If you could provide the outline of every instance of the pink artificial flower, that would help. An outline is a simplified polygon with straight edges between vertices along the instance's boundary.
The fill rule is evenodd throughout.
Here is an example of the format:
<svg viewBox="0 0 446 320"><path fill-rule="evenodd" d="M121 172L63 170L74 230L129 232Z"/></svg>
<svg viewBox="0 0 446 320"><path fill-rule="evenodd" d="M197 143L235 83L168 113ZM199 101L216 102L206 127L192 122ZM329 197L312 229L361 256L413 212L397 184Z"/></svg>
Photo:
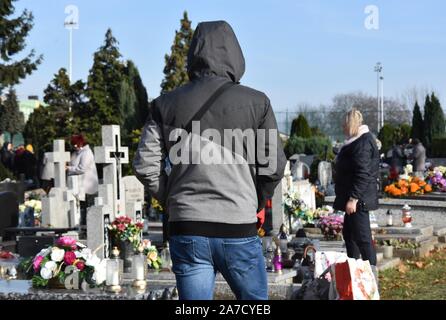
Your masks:
<svg viewBox="0 0 446 320"><path fill-rule="evenodd" d="M36 256L33 262L33 267L35 272L36 272L40 269L40 265L42 261L45 258L42 256Z"/></svg>
<svg viewBox="0 0 446 320"><path fill-rule="evenodd" d="M139 229L143 229L143 224L139 222L137 224L136 222L136 227Z"/></svg>
<svg viewBox="0 0 446 320"><path fill-rule="evenodd" d="M75 262L76 258L76 257L75 253L71 251L66 251L64 257L64 261L66 265L71 265Z"/></svg>
<svg viewBox="0 0 446 320"><path fill-rule="evenodd" d="M78 261L76 264L77 269L80 271L82 271L85 267L85 263L82 261Z"/></svg>
<svg viewBox="0 0 446 320"><path fill-rule="evenodd" d="M75 239L71 237L65 236L61 236L57 241L57 245L65 247L68 247L73 248L71 247L76 246L76 239Z"/></svg>

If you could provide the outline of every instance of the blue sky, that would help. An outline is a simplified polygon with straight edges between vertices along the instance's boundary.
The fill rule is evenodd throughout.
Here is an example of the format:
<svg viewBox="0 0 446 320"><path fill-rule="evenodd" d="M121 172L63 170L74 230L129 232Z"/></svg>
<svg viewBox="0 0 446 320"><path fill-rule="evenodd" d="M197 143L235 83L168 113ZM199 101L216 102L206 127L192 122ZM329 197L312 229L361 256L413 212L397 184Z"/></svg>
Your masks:
<svg viewBox="0 0 446 320"><path fill-rule="evenodd" d="M156 97L159 93L165 54L169 51L183 11L187 10L194 27L199 21L216 20L226 20L233 26L244 52L247 67L242 83L268 93L276 111L291 110L300 102L318 103L328 103L335 94L360 90L375 95L376 89L376 74L372 71L376 62L380 60L384 64L385 96L401 96L407 89L414 86L435 89L446 106L446 2L439 0L381 0L354 1L338 0L256 0L191 0L187 1L167 0L20 0L15 3L18 10L29 8L35 16L35 25L28 39L28 49L33 48L44 55L45 61L34 74L22 82L17 91L22 99L31 94L43 95L43 90L60 67L68 67L68 32L63 26L65 17L64 8L70 4L76 5L80 12L80 28L74 31L74 79L85 79L92 64L92 55L102 43L106 29L110 26L120 43L120 49L125 59L131 59L137 64L150 97ZM364 12L366 5L376 5L379 9L379 30L367 30L363 24L367 16Z"/></svg>

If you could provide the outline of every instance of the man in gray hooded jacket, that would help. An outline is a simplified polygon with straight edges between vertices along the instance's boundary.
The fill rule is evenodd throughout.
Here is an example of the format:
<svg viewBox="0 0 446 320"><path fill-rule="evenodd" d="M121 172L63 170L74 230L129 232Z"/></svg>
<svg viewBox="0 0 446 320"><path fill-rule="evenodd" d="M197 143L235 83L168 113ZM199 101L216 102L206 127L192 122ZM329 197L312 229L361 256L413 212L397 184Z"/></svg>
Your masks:
<svg viewBox="0 0 446 320"><path fill-rule="evenodd" d="M188 55L188 65L189 83L159 97L152 102L151 114L144 128L134 162L134 170L151 195L161 202L169 216L169 243L180 299L212 299L216 272L218 271L223 275L238 299L267 299L267 279L261 243L257 235L257 213L264 208L267 199L271 198L275 188L282 178L286 160L278 133L276 120L268 97L263 93L238 84L245 70L245 61L238 41L230 25L224 21L200 22L195 31ZM196 120L197 113L207 103L209 108ZM192 130L186 130L193 117Z"/></svg>

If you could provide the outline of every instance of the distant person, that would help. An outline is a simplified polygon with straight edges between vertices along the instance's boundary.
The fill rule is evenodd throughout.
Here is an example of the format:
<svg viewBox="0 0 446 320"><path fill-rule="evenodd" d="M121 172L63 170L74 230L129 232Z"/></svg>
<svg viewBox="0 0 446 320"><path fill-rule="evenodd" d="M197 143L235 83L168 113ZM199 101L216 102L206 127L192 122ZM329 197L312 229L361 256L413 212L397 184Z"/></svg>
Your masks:
<svg viewBox="0 0 446 320"><path fill-rule="evenodd" d="M413 169L415 176L422 178L424 177L425 168L426 162L426 150L423 145L419 139L414 139L412 142L413 146L413 150L411 156L413 160Z"/></svg>
<svg viewBox="0 0 446 320"><path fill-rule="evenodd" d="M44 154L42 162L42 168L40 178L42 187L48 194L50 190L54 185L54 163L50 161L49 160L47 154Z"/></svg>
<svg viewBox="0 0 446 320"><path fill-rule="evenodd" d="M5 142L0 152L0 158L2 163L4 167L13 172L14 168L14 154L13 147L12 143L8 142Z"/></svg>
<svg viewBox="0 0 446 320"><path fill-rule="evenodd" d="M85 200L81 202L81 225L86 225L86 220L87 208L94 203L94 198L98 191L98 175L94 155L91 149L83 135L73 135L71 139L71 144L75 151L72 156L70 163L67 167L67 171L68 175L80 175L80 186L85 194Z"/></svg>
<svg viewBox="0 0 446 320"><path fill-rule="evenodd" d="M18 179L21 179L23 175L23 179L25 179L26 164L25 163L24 154L26 150L24 145L19 145L16 149L14 153L14 166L13 170L15 175Z"/></svg>
<svg viewBox="0 0 446 320"><path fill-rule="evenodd" d="M374 137L367 126L363 124L363 116L358 110L353 109L347 113L344 122L344 132L347 139L336 158L336 171L335 190L336 196L334 206L335 210L345 211L343 233L348 257L357 259L361 258L370 262L377 280L377 271L376 267L377 261L376 252L372 242L372 238L369 215L369 211L378 209L378 193L379 161L380 157L376 142Z"/></svg>
<svg viewBox="0 0 446 320"><path fill-rule="evenodd" d="M25 177L29 184L33 187L37 187L38 182L37 175L37 160L35 155L33 146L31 144L27 144L29 145L26 145L24 155L23 155L25 163Z"/></svg>
<svg viewBox="0 0 446 320"><path fill-rule="evenodd" d="M392 148L392 153L391 166L397 170L399 172L397 173L402 173L404 165L404 161L405 155L404 156L403 146L398 144L394 144Z"/></svg>

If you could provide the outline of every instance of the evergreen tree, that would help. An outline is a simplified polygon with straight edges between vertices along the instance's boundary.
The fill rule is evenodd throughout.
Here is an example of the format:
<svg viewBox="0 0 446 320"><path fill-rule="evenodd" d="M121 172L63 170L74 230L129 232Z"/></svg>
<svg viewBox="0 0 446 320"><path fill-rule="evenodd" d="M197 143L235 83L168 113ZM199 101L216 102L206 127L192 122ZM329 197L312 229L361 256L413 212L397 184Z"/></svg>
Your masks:
<svg viewBox="0 0 446 320"><path fill-rule="evenodd" d="M446 128L445 127L445 118L444 113L439 100L435 95L436 94L432 93L431 98L432 115L431 130L432 139L437 137L441 137L445 135Z"/></svg>
<svg viewBox="0 0 446 320"><path fill-rule="evenodd" d="M304 138L308 138L312 136L312 132L305 117L301 114L296 118L292 121L292 123L290 137L295 136Z"/></svg>
<svg viewBox="0 0 446 320"><path fill-rule="evenodd" d="M26 46L26 38L33 26L33 14L25 9L18 17L11 17L15 12L13 4L14 0L2 0L0 3L0 94L5 87L17 84L22 79L33 72L42 61L42 56L36 57L34 50L19 60L14 60L13 57L23 51Z"/></svg>
<svg viewBox="0 0 446 320"><path fill-rule="evenodd" d="M427 95L425 101L424 109L423 136L422 142L428 150L432 140L431 130L432 116L432 107L429 95Z"/></svg>
<svg viewBox="0 0 446 320"><path fill-rule="evenodd" d="M36 108L29 118L25 128L24 136L28 143L32 143L39 157L43 156L43 152L51 151L53 139L63 139L68 141L71 135L78 132L77 126L79 122L79 116L82 112L82 109L85 104L85 85L81 80L71 85L66 69L61 68L44 91L44 102L49 106Z"/></svg>
<svg viewBox="0 0 446 320"><path fill-rule="evenodd" d="M123 124L120 100L121 90L125 66L120 59L121 55L117 46L118 42L112 34L112 32L109 28L105 36L105 42L94 55L94 62L89 74L87 84L87 93L89 101L80 113L79 130L85 134L89 142L94 145L100 145L101 126L114 124L119 125Z"/></svg>
<svg viewBox="0 0 446 320"><path fill-rule="evenodd" d="M429 155L431 151L432 143L433 139L437 137L441 137L445 135L445 120L444 113L442 109L441 104L433 92L430 97L428 95L426 98L425 112L424 123L424 133L425 139L424 143Z"/></svg>
<svg viewBox="0 0 446 320"><path fill-rule="evenodd" d="M66 69L61 68L48 86L44 91L44 101L48 106L50 115L52 120L48 125L54 125L55 127L56 138L68 139L73 133L73 126L74 124L72 112L72 108L76 108L78 101L78 96L82 95L82 93L77 91L71 84Z"/></svg>
<svg viewBox="0 0 446 320"><path fill-rule="evenodd" d="M43 159L43 153L52 151L53 140L57 138L56 127L53 123L52 118L52 114L49 107L40 106L31 113L25 126L24 135L26 142L32 144L34 148L35 153L39 159Z"/></svg>
<svg viewBox="0 0 446 320"><path fill-rule="evenodd" d="M414 139L419 139L421 142L424 138L424 125L422 116L420 108L418 102L416 102L413 111L412 125L411 136Z"/></svg>
<svg viewBox="0 0 446 320"><path fill-rule="evenodd" d="M191 27L192 22L188 18L187 12L185 11L181 20L181 26L180 31L175 31L175 36L170 55L165 54L165 66L164 71L165 77L161 85L161 93L166 93L188 82L189 80L187 72L187 56L194 30Z"/></svg>
<svg viewBox="0 0 446 320"><path fill-rule="evenodd" d="M137 68L133 62L129 60L126 65L124 73L125 75L121 84L121 88L119 97L120 99L120 104L121 116L123 120L123 129L127 137L130 137L132 131L138 129L142 129L147 119L149 110L148 101L148 97L146 89L143 84Z"/></svg>
<svg viewBox="0 0 446 320"><path fill-rule="evenodd" d="M6 131L10 133L12 142L15 134L22 132L24 127L24 116L22 112L20 112L19 105L16 94L15 90L12 88L10 88L6 96L5 100L0 108L0 134Z"/></svg>

